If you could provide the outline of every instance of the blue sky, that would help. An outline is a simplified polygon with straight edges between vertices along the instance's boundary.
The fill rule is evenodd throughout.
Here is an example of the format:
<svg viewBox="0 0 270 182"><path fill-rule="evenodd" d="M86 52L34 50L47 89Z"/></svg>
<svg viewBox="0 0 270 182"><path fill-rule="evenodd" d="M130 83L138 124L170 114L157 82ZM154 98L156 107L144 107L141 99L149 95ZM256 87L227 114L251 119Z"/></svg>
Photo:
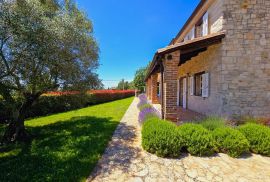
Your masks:
<svg viewBox="0 0 270 182"><path fill-rule="evenodd" d="M94 34L100 48L100 68L98 69L98 73L101 79L104 80L105 87L117 86L118 80L124 79L129 81L133 80L135 72L138 68L145 66L152 60L153 56L157 49L167 46L170 41L178 32L191 14L194 9L200 0L119 0L77 0L78 7L86 12L87 16L92 20L94 28ZM109 80L117 80L115 81L107 81Z"/></svg>

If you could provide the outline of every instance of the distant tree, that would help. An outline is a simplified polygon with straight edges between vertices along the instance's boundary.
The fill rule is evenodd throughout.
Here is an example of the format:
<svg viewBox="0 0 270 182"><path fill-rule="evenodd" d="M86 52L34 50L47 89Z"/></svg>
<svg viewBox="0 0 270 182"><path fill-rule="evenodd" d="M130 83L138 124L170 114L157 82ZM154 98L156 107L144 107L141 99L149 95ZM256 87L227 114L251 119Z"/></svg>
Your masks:
<svg viewBox="0 0 270 182"><path fill-rule="evenodd" d="M129 89L133 89L134 90L135 89L134 82L132 81L130 82L129 83Z"/></svg>
<svg viewBox="0 0 270 182"><path fill-rule="evenodd" d="M141 92L143 92L145 87L145 79L147 71L147 67L143 67L145 68L141 68L136 71L135 76L133 81L134 85L135 88Z"/></svg>
<svg viewBox="0 0 270 182"><path fill-rule="evenodd" d="M118 84L117 89L122 90L126 90L130 89L130 83L128 81L124 81L124 79L122 79Z"/></svg>
<svg viewBox="0 0 270 182"><path fill-rule="evenodd" d="M12 118L7 128L3 137L3 142L9 142L17 140L23 140L30 137L24 126L25 116L27 111L33 104L44 92L62 89L69 90L78 90L93 89L102 87L101 81L95 71L99 67L98 58L99 49L93 35L93 30L91 22L76 6L72 1L67 0L63 1L57 0L0 0L0 94L4 99L12 112Z"/></svg>

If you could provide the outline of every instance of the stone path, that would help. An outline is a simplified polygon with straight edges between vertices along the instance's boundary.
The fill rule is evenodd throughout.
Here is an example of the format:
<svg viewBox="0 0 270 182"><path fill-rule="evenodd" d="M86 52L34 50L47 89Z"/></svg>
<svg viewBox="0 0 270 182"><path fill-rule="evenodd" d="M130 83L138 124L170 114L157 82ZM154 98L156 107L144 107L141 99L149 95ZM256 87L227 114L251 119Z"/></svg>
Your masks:
<svg viewBox="0 0 270 182"><path fill-rule="evenodd" d="M137 121L138 113L136 106L139 100L136 98L127 111L116 130L108 147L92 173L88 179L88 181L101 182L108 182L112 181L123 182L162 182L203 181L207 182L214 181L248 182L252 181L257 182L265 182L270 181L270 158L257 155L248 156L238 159L234 159L224 154L219 154L213 157L206 157L204 158L191 156L187 154L182 156L178 159L165 159L157 157L142 150L140 142L141 142L140 128Z"/></svg>

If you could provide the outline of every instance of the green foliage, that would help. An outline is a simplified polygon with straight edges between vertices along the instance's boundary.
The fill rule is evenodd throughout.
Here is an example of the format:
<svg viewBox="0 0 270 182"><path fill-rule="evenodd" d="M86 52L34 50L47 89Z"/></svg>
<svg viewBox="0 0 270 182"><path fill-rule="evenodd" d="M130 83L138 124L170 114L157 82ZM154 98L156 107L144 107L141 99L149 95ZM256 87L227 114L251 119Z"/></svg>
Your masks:
<svg viewBox="0 0 270 182"><path fill-rule="evenodd" d="M182 149L183 141L178 136L177 129L176 125L167 121L164 121L154 117L151 117L143 124L142 129L142 145L145 150L151 153L153 153L159 156L164 157L170 156L173 157L178 156L180 153L181 147Z"/></svg>
<svg viewBox="0 0 270 182"><path fill-rule="evenodd" d="M217 117L209 117L205 119L200 122L201 125L205 128L211 131L215 130L217 128L224 127L226 122L223 118Z"/></svg>
<svg viewBox="0 0 270 182"><path fill-rule="evenodd" d="M265 125L267 125L265 126L270 125L270 119L268 118L257 118L249 116L245 116L247 117L240 118L242 119L238 122L243 124L245 123L249 123L260 124Z"/></svg>
<svg viewBox="0 0 270 182"><path fill-rule="evenodd" d="M203 156L206 155L211 155L214 151L214 140L210 131L209 131L200 125L196 124L184 124L180 126L178 130L179 136L183 141L184 139L185 146L188 152L192 154L193 155Z"/></svg>
<svg viewBox="0 0 270 182"><path fill-rule="evenodd" d="M99 65L98 59L99 49L93 34L93 28L91 22L84 13L80 11L72 1L65 1L55 0L51 1L29 0L14 1L12 0L2 0L0 4L0 71L0 94L9 105L14 107L9 109L13 112L12 117L13 127L17 126L17 128L9 128L10 133L6 134L5 141L11 141L11 136L17 136L13 132L19 129L17 123L24 122L26 113L37 99L45 92L55 90L59 88L66 90L82 90L99 88L103 85L95 72ZM22 104L16 104L17 101L14 96L22 102Z"/></svg>
<svg viewBox="0 0 270 182"><path fill-rule="evenodd" d="M72 95L50 96L41 96L27 112L25 117L27 118L31 118L39 116L44 116L57 113L69 111L76 109L82 108L88 106L112 101L122 99L133 96L135 94L131 93L104 93L100 94L96 93L98 94L82 94L78 95L76 94ZM10 107L7 107L7 103L3 100L0 99L0 123L11 120L11 112Z"/></svg>
<svg viewBox="0 0 270 182"><path fill-rule="evenodd" d="M248 141L242 133L235 129L234 129L227 127L219 127L213 131L213 135L215 142L215 144L219 152L223 152L226 153L232 157L238 157L245 152L247 152L249 149L249 143Z"/></svg>
<svg viewBox="0 0 270 182"><path fill-rule="evenodd" d="M270 156L270 128L262 125L249 123L242 126L240 126L239 131L243 133L249 142L250 144L250 149L252 152L268 156Z"/></svg>
<svg viewBox="0 0 270 182"><path fill-rule="evenodd" d="M153 106L152 105L147 103L148 104L144 104L140 106L139 107L140 112L141 111L147 108L152 108Z"/></svg>
<svg viewBox="0 0 270 182"><path fill-rule="evenodd" d="M117 89L120 90L125 90L132 89L132 84L134 83L129 83L128 81L124 81L124 79L122 79L118 84Z"/></svg>
<svg viewBox="0 0 270 182"><path fill-rule="evenodd" d="M23 144L0 147L0 181L85 181L89 174L94 168L104 151L116 127L132 101L132 98L122 100L93 106L74 111L34 119L26 121L27 128L36 136L32 142L28 144ZM0 135L3 131L2 125L0 125Z"/></svg>
<svg viewBox="0 0 270 182"><path fill-rule="evenodd" d="M134 81L133 80L135 88L139 90L141 92L145 91L144 90L145 84L144 78L145 79L147 71L147 67L143 68L141 68L136 71Z"/></svg>

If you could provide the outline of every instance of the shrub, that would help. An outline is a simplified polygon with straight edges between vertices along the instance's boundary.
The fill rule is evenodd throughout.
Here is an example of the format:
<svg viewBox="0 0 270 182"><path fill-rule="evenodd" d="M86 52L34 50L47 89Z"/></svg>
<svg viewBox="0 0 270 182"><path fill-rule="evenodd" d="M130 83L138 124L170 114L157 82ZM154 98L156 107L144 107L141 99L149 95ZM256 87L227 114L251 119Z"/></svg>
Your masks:
<svg viewBox="0 0 270 182"><path fill-rule="evenodd" d="M95 91L90 91L85 94L80 94L76 91L56 92L49 92L41 96L38 101L34 103L33 107L31 107L26 115L26 118L41 116L62 112L78 109L91 105L103 103L125 98L130 97L134 95L134 91L130 90L124 90L126 91L118 90L93 90ZM0 123L7 122L11 120L11 110L3 99L0 99ZM17 99L17 105L19 102Z"/></svg>
<svg viewBox="0 0 270 182"><path fill-rule="evenodd" d="M264 125L270 127L270 118L259 117L247 116L234 116L233 120L231 121L235 126L239 126L245 124L251 123Z"/></svg>
<svg viewBox="0 0 270 182"><path fill-rule="evenodd" d="M266 126L270 126L270 119L264 118L259 118L249 117L245 117L244 119L244 123L248 123L261 124Z"/></svg>
<svg viewBox="0 0 270 182"><path fill-rule="evenodd" d="M249 123L244 125L239 128L239 131L243 133L249 142L250 144L250 150L254 153L262 154L263 155L270 156L270 129L267 127L262 125Z"/></svg>
<svg viewBox="0 0 270 182"><path fill-rule="evenodd" d="M217 128L224 127L226 122L223 118L215 117L209 117L207 118L201 121L203 122L199 123L205 128L211 131L215 130Z"/></svg>
<svg viewBox="0 0 270 182"><path fill-rule="evenodd" d="M193 155L203 156L206 155L211 155L214 151L214 141L210 131L209 131L200 125L196 124L183 124L183 125L179 127L178 132L179 137L183 139L181 140L184 140L184 144L188 152L192 154Z"/></svg>
<svg viewBox="0 0 270 182"><path fill-rule="evenodd" d="M137 108L141 111L148 108L152 108L152 105L150 104L145 104L141 105Z"/></svg>
<svg viewBox="0 0 270 182"><path fill-rule="evenodd" d="M151 107L152 108L146 108L140 111L138 120L141 126L147 119L154 117L159 118L160 118L159 115L159 114L155 109Z"/></svg>
<svg viewBox="0 0 270 182"><path fill-rule="evenodd" d="M141 100L147 100L147 98L145 94L141 94L137 97Z"/></svg>
<svg viewBox="0 0 270 182"><path fill-rule="evenodd" d="M240 132L237 130L227 127L221 127L216 129L215 129L212 134L215 141L215 144L218 150L218 152L222 152L226 153L230 156L233 157L237 157L241 155L243 153L248 151L249 149L249 143L245 136Z"/></svg>
<svg viewBox="0 0 270 182"><path fill-rule="evenodd" d="M143 105L148 104L148 103L147 99L145 95L141 94L140 96L139 94L139 102L137 106L139 108Z"/></svg>
<svg viewBox="0 0 270 182"><path fill-rule="evenodd" d="M152 117L154 118L149 119L143 124L142 131L142 147L147 151L151 153L153 153L161 157L168 157L166 156L174 157L178 156L183 145L183 143L182 139L178 137L177 129L176 125L167 121L165 121Z"/></svg>

